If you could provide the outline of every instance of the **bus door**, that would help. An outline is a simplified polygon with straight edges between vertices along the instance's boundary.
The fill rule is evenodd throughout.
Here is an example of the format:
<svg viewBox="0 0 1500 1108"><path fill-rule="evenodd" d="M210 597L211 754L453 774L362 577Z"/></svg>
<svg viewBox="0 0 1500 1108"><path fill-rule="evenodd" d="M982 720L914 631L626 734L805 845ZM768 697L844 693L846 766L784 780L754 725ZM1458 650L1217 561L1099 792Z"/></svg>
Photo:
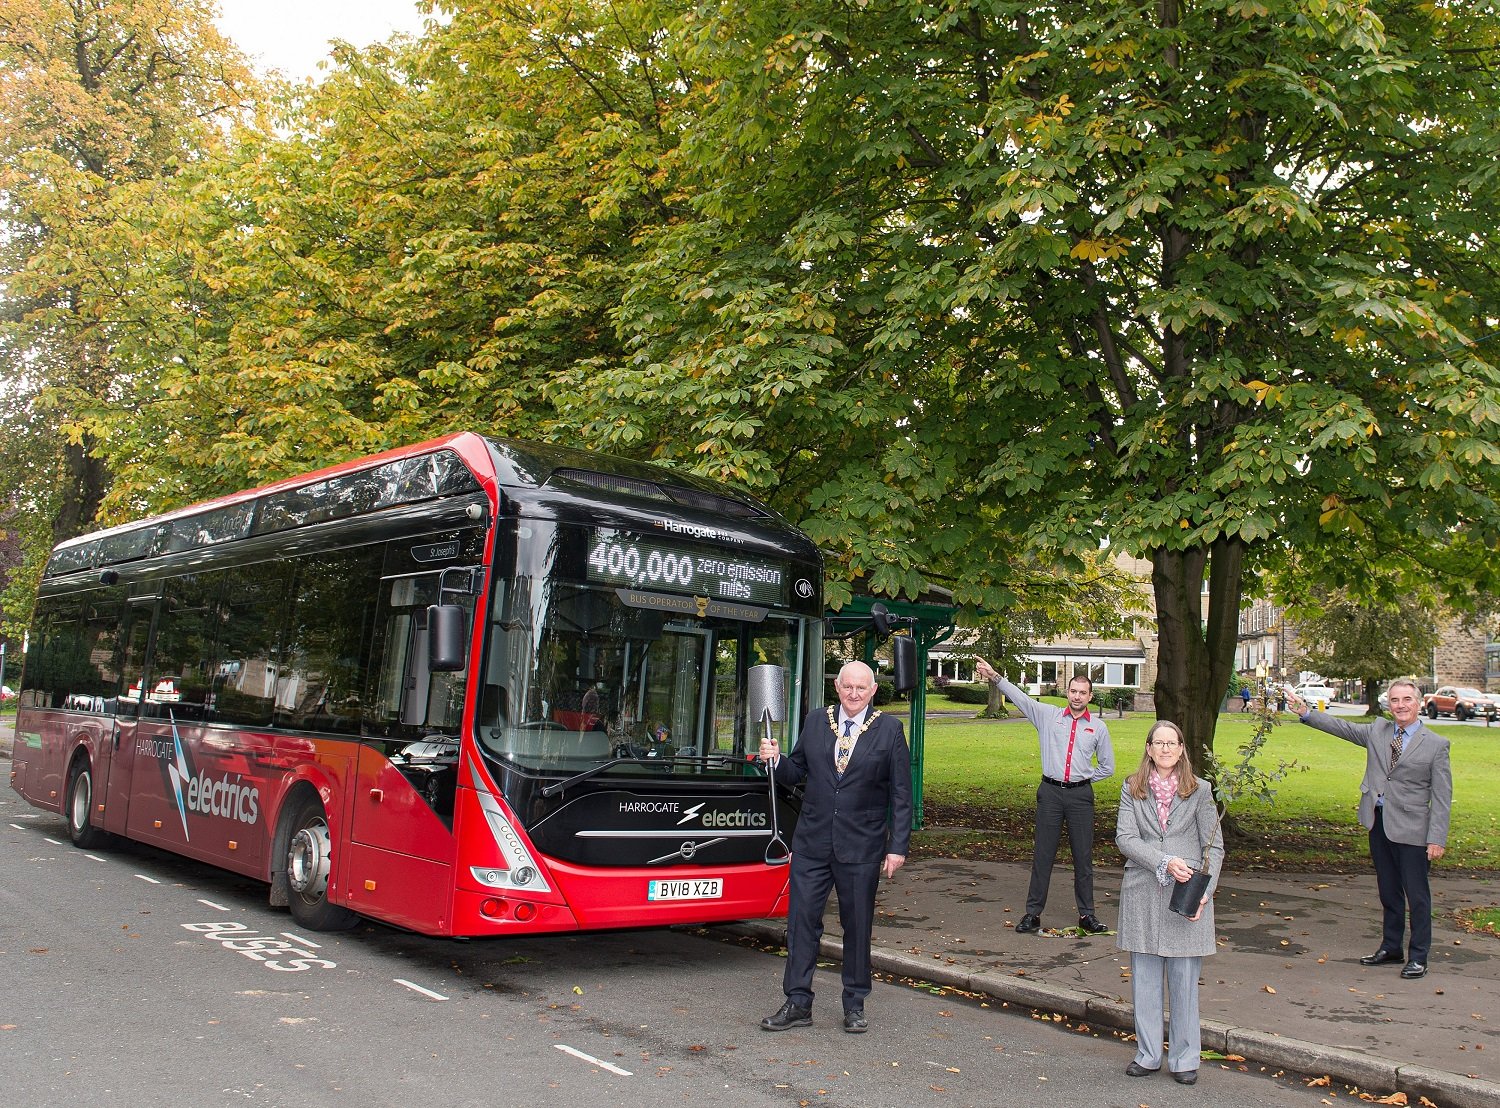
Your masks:
<svg viewBox="0 0 1500 1108"><path fill-rule="evenodd" d="M130 799L141 706L143 702L146 658L156 611L157 597L130 597L125 607L125 626L121 641L122 647L118 694L104 702L111 726L99 751L99 764L95 767L96 795L104 798L104 810L99 824L107 831L121 833L126 831L130 810Z"/></svg>
<svg viewBox="0 0 1500 1108"><path fill-rule="evenodd" d="M449 909L456 849L453 830L460 733L466 672L432 671L428 661L428 607L444 599L439 572L391 575L382 582L366 723L372 735L361 744L353 792L350 840L347 851L351 908L403 926L439 933L451 925Z"/></svg>

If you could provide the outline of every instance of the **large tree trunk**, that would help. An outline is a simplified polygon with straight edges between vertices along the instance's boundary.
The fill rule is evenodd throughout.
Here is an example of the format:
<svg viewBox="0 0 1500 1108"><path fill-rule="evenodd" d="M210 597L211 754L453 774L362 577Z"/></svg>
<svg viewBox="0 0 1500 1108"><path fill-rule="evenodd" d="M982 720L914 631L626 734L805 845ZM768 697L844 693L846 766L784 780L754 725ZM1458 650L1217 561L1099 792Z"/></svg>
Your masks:
<svg viewBox="0 0 1500 1108"><path fill-rule="evenodd" d="M54 519L53 538L55 542L81 534L91 529L96 522L99 508L107 488L108 472L104 463L92 455L90 440L86 437L82 444L67 444L64 448L64 472L57 513Z"/></svg>
<svg viewBox="0 0 1500 1108"><path fill-rule="evenodd" d="M1243 571L1244 543L1237 539L1221 539L1207 546L1182 551L1159 548L1151 552L1158 628L1158 667L1154 691L1158 718L1171 720L1182 727L1195 771L1211 780L1216 776L1206 754L1212 751L1219 706L1228 689L1233 672ZM1120 758L1127 766L1135 759L1135 751ZM1206 597L1202 590L1206 569L1209 588Z"/></svg>

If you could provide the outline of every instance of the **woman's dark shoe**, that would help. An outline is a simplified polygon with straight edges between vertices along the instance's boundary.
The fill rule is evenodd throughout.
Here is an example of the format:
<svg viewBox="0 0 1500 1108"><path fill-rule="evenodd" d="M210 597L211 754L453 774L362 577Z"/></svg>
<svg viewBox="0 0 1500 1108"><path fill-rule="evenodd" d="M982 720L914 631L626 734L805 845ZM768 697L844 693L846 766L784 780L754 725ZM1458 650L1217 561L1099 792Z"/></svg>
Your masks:
<svg viewBox="0 0 1500 1108"><path fill-rule="evenodd" d="M1153 1069L1144 1067L1133 1061L1127 1067L1125 1072L1128 1076L1135 1077L1142 1077L1151 1075L1157 1073L1159 1069Z"/></svg>
<svg viewBox="0 0 1500 1108"><path fill-rule="evenodd" d="M1196 1083L1198 1074L1196 1070L1191 1071L1172 1071L1171 1076L1177 1083L1185 1085L1192 1085Z"/></svg>

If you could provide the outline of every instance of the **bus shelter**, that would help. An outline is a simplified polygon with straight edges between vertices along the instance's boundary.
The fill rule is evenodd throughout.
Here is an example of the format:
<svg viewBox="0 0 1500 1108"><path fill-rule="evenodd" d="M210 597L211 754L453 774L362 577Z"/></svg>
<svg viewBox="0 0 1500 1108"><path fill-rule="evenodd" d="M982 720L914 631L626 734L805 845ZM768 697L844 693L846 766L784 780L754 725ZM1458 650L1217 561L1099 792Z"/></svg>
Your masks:
<svg viewBox="0 0 1500 1108"><path fill-rule="evenodd" d="M918 681L911 695L907 732L911 750L913 785L913 827L918 830L924 826L923 783L928 656L933 647L948 640L954 634L956 609L947 590L932 587L916 600L862 596L855 596L839 610L826 612L825 623L830 638L847 640L859 637L863 659L876 670L876 652L882 641L874 626L874 607L878 604L883 606L897 632L910 634L916 644Z"/></svg>

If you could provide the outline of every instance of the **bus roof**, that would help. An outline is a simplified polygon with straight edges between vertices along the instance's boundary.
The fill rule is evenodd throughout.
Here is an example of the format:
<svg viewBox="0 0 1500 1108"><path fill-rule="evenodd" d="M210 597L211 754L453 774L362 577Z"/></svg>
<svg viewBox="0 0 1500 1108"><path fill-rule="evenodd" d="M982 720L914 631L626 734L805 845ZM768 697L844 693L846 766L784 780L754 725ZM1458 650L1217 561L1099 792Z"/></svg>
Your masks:
<svg viewBox="0 0 1500 1108"><path fill-rule="evenodd" d="M461 432L352 460L58 542L44 572L45 578L366 513L437 498L485 492L498 509L503 490L538 490L546 486L565 487L588 496L648 501L788 529L790 525L754 499L726 485L648 463L559 446Z"/></svg>

